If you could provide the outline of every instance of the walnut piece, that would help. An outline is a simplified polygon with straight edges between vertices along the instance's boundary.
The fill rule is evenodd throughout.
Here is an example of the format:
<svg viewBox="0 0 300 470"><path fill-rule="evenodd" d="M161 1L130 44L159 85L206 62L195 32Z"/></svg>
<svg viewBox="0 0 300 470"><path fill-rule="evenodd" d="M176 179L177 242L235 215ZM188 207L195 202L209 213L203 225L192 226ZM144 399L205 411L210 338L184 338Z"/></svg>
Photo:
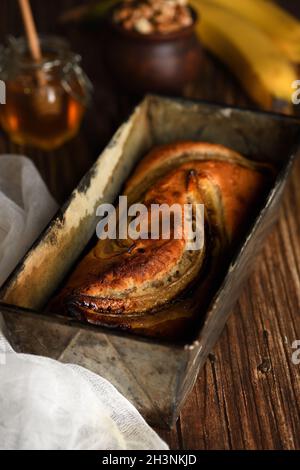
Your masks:
<svg viewBox="0 0 300 470"><path fill-rule="evenodd" d="M185 28L189 26L193 23L193 19L191 11L188 6L188 0L124 0L121 4L115 11L113 17L113 21L128 30L134 30L142 34L149 34L155 32L165 34Z"/></svg>

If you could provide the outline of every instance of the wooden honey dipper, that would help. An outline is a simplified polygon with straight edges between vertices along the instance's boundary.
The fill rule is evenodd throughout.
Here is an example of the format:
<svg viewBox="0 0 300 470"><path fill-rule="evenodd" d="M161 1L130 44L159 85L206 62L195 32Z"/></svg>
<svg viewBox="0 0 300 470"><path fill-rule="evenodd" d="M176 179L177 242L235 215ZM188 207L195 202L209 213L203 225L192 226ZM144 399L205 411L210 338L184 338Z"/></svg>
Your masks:
<svg viewBox="0 0 300 470"><path fill-rule="evenodd" d="M41 69L36 72L37 74L38 88L33 96L34 104L41 115L59 114L61 111L61 98L54 87L48 83L47 77L44 71ZM41 63L43 58L42 55L40 43L32 13L32 12L29 0L19 0L19 4L22 15L23 21L31 55L33 60L38 63Z"/></svg>

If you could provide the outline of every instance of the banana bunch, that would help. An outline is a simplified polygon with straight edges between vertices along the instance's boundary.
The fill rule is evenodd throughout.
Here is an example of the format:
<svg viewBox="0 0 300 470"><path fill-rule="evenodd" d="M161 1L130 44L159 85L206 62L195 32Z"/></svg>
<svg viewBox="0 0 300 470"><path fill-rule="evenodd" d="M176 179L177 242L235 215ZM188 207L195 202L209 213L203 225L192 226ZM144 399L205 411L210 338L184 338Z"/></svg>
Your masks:
<svg viewBox="0 0 300 470"><path fill-rule="evenodd" d="M300 62L300 22L286 12L270 0L244 0L240 1L226 0L190 0L190 3L199 14L200 20L197 27L197 31L203 44L233 71L250 97L264 108L269 109L277 107L286 111L290 111L292 107L291 98L293 90L291 85L297 78L296 68L292 62Z"/></svg>
<svg viewBox="0 0 300 470"><path fill-rule="evenodd" d="M293 62L300 63L300 22L286 11L281 8L270 0L244 0L240 1L224 0L212 0L217 4L232 11L247 20L251 22L271 37L273 41L287 58Z"/></svg>

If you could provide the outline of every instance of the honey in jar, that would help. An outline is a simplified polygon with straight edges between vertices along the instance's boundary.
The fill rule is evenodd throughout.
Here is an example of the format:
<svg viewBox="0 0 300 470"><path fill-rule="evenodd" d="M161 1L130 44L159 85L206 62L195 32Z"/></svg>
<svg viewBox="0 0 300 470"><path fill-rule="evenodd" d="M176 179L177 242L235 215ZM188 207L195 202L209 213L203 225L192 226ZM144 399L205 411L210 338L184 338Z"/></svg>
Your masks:
<svg viewBox="0 0 300 470"><path fill-rule="evenodd" d="M22 38L10 40L10 45L2 53L0 59L0 78L6 83L6 103L0 107L0 122L12 141L22 145L28 145L47 150L55 149L77 133L90 95L90 86L89 81L79 65L80 57L71 52L66 42L61 39L52 37L40 38L43 55L42 62L34 62L30 55L26 40Z"/></svg>

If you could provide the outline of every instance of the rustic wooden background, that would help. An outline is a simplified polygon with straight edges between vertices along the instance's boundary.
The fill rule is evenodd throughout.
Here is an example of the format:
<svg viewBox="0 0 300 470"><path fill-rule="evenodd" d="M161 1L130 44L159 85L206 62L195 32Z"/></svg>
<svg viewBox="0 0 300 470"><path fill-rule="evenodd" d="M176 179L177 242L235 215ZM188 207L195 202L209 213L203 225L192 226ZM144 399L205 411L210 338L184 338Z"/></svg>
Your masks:
<svg viewBox="0 0 300 470"><path fill-rule="evenodd" d="M238 303L215 349L199 375L198 380L183 409L175 429L169 432L157 430L173 449L300 449L300 365L292 364L292 343L300 337L300 161L298 161L287 189L281 209L279 220L256 263L256 267L245 287ZM78 28L61 28L56 20L63 10L82 3L78 0L54 0L47 2L40 0L31 0L40 32L61 34L67 36L73 48L83 55L83 66L95 86L93 104L87 115L79 135L73 140L55 152L45 153L16 146L0 131L0 153L24 153L33 159L59 202L63 202L83 174L90 166L129 111L135 99L120 94L107 73L102 59L103 41L101 30L89 31ZM189 91L189 95L226 103L253 106L235 81L223 66L206 54L201 84ZM16 0L0 0L0 44L8 34L18 35L23 31ZM279 2L300 16L300 3L291 0Z"/></svg>

